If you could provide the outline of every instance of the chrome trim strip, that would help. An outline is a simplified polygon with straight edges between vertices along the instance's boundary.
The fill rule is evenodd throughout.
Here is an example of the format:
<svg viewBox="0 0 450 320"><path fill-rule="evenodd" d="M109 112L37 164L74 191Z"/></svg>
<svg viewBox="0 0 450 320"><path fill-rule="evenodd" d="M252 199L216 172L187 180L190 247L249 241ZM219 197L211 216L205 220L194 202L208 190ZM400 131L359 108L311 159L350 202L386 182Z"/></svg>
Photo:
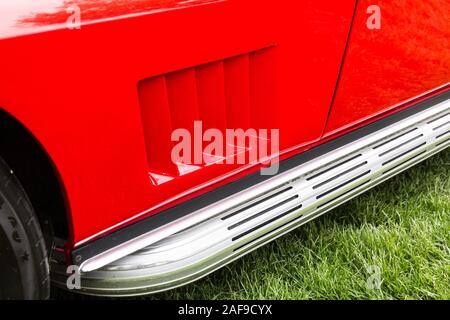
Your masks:
<svg viewBox="0 0 450 320"><path fill-rule="evenodd" d="M81 266L83 293L98 295L125 296L162 291L189 283L210 273L228 263L328 211L442 150L450 146L450 100L446 100L403 120L272 178L265 182L246 189L234 196L211 205L85 261ZM55 281L63 284L61 270L57 271L62 278Z"/></svg>

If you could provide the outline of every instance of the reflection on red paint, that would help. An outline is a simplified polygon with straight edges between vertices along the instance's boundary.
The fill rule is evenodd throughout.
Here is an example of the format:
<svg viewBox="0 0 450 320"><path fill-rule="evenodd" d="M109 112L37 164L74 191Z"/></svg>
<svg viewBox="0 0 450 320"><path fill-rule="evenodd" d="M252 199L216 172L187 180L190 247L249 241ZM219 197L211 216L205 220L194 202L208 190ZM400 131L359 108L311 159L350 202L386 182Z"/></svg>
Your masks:
<svg viewBox="0 0 450 320"><path fill-rule="evenodd" d="M22 18L17 22L20 24L44 25L65 23L68 16L66 9L73 6L78 6L82 14L82 18L84 22L109 18L118 16L164 9L169 9L190 6L205 3L215 2L221 0L193 0L189 1L177 0L117 0L113 1L107 0L64 0L60 5L53 10L46 12L40 12L34 13L27 17Z"/></svg>
<svg viewBox="0 0 450 320"><path fill-rule="evenodd" d="M327 126L326 135L376 115L419 95L448 83L450 79L450 2L446 0L414 1L405 0L391 1L382 1L364 0L359 2L358 8L342 73L336 97ZM366 12L368 7L375 4L381 6L381 30L368 30L367 21L370 15Z"/></svg>
<svg viewBox="0 0 450 320"><path fill-rule="evenodd" d="M53 161L67 192L73 230L72 241L78 244L149 215L218 186L244 176L239 165L210 165L189 174L180 175L180 168L171 169L173 181L160 184L150 182L149 171L164 172L168 166L162 153L170 140L167 128L183 126L200 116L206 128L231 128L280 129L280 150L295 150L318 140L323 132L350 26L355 0L298 1L246 0L157 2L153 1L91 1L82 0L71 2L81 5L81 21L92 20L78 30L68 30L65 22L68 14L63 8L64 0L17 0L0 2L0 10L3 19L6 11L10 23L15 17L30 23L10 28L0 18L0 71L0 106L21 121L44 147ZM146 109L139 97L139 82L164 77L166 82L150 83L145 98L153 101ZM156 102L168 108L157 109ZM162 116L159 123L153 116Z"/></svg>

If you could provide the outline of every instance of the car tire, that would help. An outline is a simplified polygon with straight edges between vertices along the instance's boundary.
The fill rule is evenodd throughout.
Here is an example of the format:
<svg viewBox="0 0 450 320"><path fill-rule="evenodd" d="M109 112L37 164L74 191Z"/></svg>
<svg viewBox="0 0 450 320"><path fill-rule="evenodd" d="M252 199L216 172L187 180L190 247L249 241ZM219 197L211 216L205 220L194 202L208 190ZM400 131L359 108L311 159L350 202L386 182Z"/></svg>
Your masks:
<svg viewBox="0 0 450 320"><path fill-rule="evenodd" d="M49 266L45 241L36 215L26 192L13 172L0 157L0 299L32 300L43 299L48 299L50 295L50 289Z"/></svg>

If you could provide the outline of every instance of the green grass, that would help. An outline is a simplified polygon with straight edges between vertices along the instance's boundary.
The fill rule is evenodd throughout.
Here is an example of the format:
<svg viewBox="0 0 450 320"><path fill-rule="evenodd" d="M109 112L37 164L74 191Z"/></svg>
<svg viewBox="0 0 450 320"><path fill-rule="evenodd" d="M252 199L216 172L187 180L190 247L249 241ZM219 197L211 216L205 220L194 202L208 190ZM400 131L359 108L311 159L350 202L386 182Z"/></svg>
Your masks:
<svg viewBox="0 0 450 320"><path fill-rule="evenodd" d="M155 299L450 299L450 149L398 176L331 212L197 282L188 286L149 297ZM371 289L366 285L370 276L369 266L376 266L380 269L381 281L380 289Z"/></svg>

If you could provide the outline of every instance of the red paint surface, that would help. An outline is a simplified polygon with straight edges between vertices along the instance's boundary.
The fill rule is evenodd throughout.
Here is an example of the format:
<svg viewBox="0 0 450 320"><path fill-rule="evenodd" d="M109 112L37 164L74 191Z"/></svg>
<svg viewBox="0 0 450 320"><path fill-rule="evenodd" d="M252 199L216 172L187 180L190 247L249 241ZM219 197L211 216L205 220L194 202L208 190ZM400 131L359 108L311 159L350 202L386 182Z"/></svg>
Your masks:
<svg viewBox="0 0 450 320"><path fill-rule="evenodd" d="M384 1L362 0L359 4L353 27L336 97L326 129L326 135L353 125L396 107L413 98L450 82L450 2L446 0L418 1L405 0L393 1ZM381 30L369 30L365 24L369 16L366 12L367 6L376 4L380 6L382 15Z"/></svg>
<svg viewBox="0 0 450 320"><path fill-rule="evenodd" d="M269 102L259 93L257 103L266 109L266 114L253 112L256 122L280 128L283 148L306 144L319 139L324 127L347 37L355 1L293 1L278 2L254 0L197 1L180 5L181 1L156 2L152 1L131 1L135 6L125 6L123 1L73 1L81 7L82 26L80 30L67 30L64 23L65 10L63 1L43 0L40 11L24 12L23 0L8 8L2 3L2 15L15 16L15 24L4 23L0 29L0 61L1 79L0 106L15 116L36 136L53 160L67 192L73 228L72 242L77 243L151 213L167 201L207 183L217 182L237 166L209 166L200 172L156 187L150 180L144 128L138 94L138 83L142 80L238 56L273 46L275 60L269 66L268 80L277 84L264 93L271 97ZM206 121L222 122L223 109L218 99L215 107L207 112ZM230 102L230 123L239 118ZM253 83L259 91L264 87L264 77ZM201 95L203 106L207 103L209 91ZM240 90L237 82L235 87L227 85L227 92ZM261 60L262 65L255 70L264 73L265 60ZM212 70L219 76L221 67ZM217 92L210 99L217 99Z"/></svg>
<svg viewBox="0 0 450 320"><path fill-rule="evenodd" d="M448 21L436 16L443 11L427 7L419 9L435 26L426 29L428 37L419 37L401 17L397 21L389 12L383 25L390 34L378 33L377 41L360 26L366 14L364 5L360 5L340 84L327 126L327 121L356 0L296 1L236 0L183 2L154 0L114 1L79 0L70 2L80 5L83 25L80 30L65 29L66 3L61 0L19 0L13 4L0 3L0 69L0 106L20 120L36 137L51 157L66 189L72 222L72 243L77 244L151 214L188 198L243 175L225 176L238 166L209 166L196 173L179 177L169 183L154 185L148 176L153 163L164 170L169 167L167 153L153 156L154 149L166 150L172 123L152 123L152 115L167 112L178 124L197 117L221 127L246 124L279 128L282 148L300 151L320 142L323 132L331 134L449 80L449 58L443 44ZM164 92L177 92L160 103L168 103L166 110L144 108L137 87L149 79L164 78L166 82L145 84L162 88ZM271 59L263 57L252 64L248 55L271 47ZM393 67L382 65L387 57L398 64L395 70L402 70L400 79L393 78ZM414 85L405 84L406 80L417 80L418 72L412 67L421 68L422 80ZM245 76L246 65L257 75L255 82ZM200 90L193 87L193 76L198 82L207 81ZM160 125L161 138L154 141L154 130ZM422 5L421 1L405 1L405 6ZM223 84L223 89L212 86L210 79ZM358 52L366 52L371 59L359 57ZM401 9L382 3L389 11ZM417 59L411 58L411 50L420 55ZM364 67L369 77L357 72ZM182 103L186 98L190 102L184 110ZM212 109L207 108L208 100L215 103ZM202 69L199 75L191 70L198 67ZM146 90L150 96L157 91ZM430 1L439 5L440 0Z"/></svg>

